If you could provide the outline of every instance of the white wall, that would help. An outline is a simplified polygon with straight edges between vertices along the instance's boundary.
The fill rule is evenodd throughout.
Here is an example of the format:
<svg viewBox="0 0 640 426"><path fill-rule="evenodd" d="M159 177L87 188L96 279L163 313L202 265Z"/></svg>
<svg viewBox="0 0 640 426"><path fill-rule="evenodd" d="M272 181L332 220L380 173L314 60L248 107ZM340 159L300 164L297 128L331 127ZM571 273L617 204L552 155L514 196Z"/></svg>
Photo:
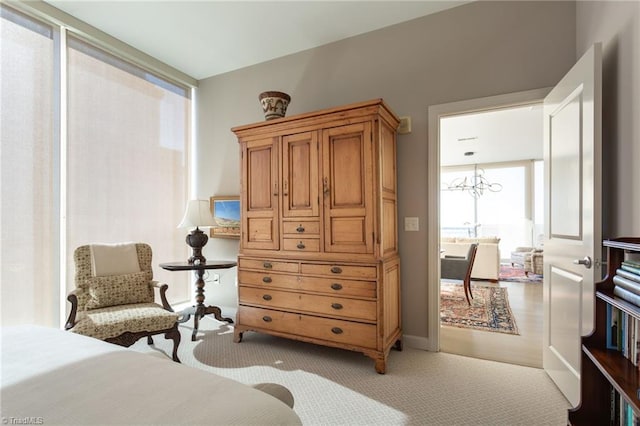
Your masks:
<svg viewBox="0 0 640 426"><path fill-rule="evenodd" d="M199 168L197 179L199 196L239 194L239 148L230 127L264 120L256 97L264 90L280 90L292 95L289 115L376 98L383 98L399 116L412 116L413 133L398 138L399 219L413 215L420 219L420 232L400 232L403 324L405 335L428 337L427 311L427 275L425 259L427 255L426 219L427 215L427 109L431 105L551 86L558 82L575 61L575 2L497 2L475 2L439 13L201 81L199 91L199 136L201 145L197 153ZM236 305L234 278L231 272L221 286L207 288L207 301L223 305ZM205 249L206 258L233 258L237 253L237 241L211 240ZM284 27L282 37L295 37L303 35L287 33Z"/></svg>
<svg viewBox="0 0 640 426"><path fill-rule="evenodd" d="M576 57L580 57L594 42L603 43L603 192L603 237L640 237L640 61L640 2L634 1L617 2L613 1L583 2L577 2L576 14L577 18Z"/></svg>

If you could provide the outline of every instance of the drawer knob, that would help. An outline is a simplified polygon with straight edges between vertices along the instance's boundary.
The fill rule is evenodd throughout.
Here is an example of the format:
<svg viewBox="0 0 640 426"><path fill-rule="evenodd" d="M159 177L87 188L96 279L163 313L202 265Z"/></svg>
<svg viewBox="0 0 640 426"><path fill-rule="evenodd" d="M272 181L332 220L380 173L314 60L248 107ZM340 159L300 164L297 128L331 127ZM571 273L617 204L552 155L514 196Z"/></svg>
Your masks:
<svg viewBox="0 0 640 426"><path fill-rule="evenodd" d="M331 286L332 289L335 290L340 290L344 287L339 283L332 283Z"/></svg>
<svg viewBox="0 0 640 426"><path fill-rule="evenodd" d="M339 310L343 308L343 305L339 303L334 303L330 306L334 309Z"/></svg>
<svg viewBox="0 0 640 426"><path fill-rule="evenodd" d="M300 224L296 229L297 232L302 233L305 231L305 228Z"/></svg>
<svg viewBox="0 0 640 426"><path fill-rule="evenodd" d="M338 274L342 273L342 269L339 267L335 266L331 268L331 272L337 274Z"/></svg>
<svg viewBox="0 0 640 426"><path fill-rule="evenodd" d="M338 327L334 327L331 329L332 333L337 334L342 334L343 332L344 331L340 328Z"/></svg>
<svg viewBox="0 0 640 426"><path fill-rule="evenodd" d="M269 301L272 300L272 296L268 294L263 295L262 297L265 301Z"/></svg>
<svg viewBox="0 0 640 426"><path fill-rule="evenodd" d="M272 264L269 262L264 262L263 265L263 267L267 269L271 269L272 268Z"/></svg>
<svg viewBox="0 0 640 426"><path fill-rule="evenodd" d="M265 283L270 283L272 282L272 278L267 276L263 277L262 281Z"/></svg>
<svg viewBox="0 0 640 426"><path fill-rule="evenodd" d="M305 247L304 243L301 241L297 244L297 248L300 249L304 249Z"/></svg>
<svg viewBox="0 0 640 426"><path fill-rule="evenodd" d="M273 319L269 316L263 316L262 319L264 322L271 322L272 320Z"/></svg>

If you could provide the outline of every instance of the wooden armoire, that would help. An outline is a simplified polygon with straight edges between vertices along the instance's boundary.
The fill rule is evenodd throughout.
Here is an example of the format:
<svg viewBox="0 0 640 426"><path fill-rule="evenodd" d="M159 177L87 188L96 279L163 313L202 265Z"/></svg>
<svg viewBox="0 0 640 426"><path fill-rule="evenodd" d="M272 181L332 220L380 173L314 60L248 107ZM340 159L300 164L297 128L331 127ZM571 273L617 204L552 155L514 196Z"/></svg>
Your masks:
<svg viewBox="0 0 640 426"><path fill-rule="evenodd" d="M392 346L401 349L400 273L397 232L396 135L399 120L381 98L370 101L232 128L239 141L241 152L241 239L238 261L239 304L234 340L239 343L247 330L361 352L374 360L377 373L385 373L388 354Z"/></svg>

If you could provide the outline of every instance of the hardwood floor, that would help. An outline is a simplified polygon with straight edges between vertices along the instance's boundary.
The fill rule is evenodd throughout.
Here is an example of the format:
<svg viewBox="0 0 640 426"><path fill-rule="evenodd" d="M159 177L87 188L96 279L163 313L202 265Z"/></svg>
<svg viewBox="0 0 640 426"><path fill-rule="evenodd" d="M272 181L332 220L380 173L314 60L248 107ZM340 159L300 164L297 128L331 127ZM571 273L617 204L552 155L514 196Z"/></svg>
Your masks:
<svg viewBox="0 0 640 426"><path fill-rule="evenodd" d="M542 368L543 283L522 283L501 281L497 283L493 283L486 281L472 281L472 286L493 286L506 287L508 291L508 298L520 335L514 335L444 326L440 326L440 351L472 357L526 366Z"/></svg>

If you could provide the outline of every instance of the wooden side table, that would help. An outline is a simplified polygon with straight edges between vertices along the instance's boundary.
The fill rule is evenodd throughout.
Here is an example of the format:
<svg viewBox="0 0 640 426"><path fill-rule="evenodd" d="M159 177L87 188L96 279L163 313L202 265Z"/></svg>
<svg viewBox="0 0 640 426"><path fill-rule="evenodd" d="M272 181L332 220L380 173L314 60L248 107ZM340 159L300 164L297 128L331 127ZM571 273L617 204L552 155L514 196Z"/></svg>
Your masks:
<svg viewBox="0 0 640 426"><path fill-rule="evenodd" d="M207 260L207 263L193 264L186 262L178 262L162 263L158 266L166 270L173 271L194 271L197 277L196 284L196 305L179 312L181 316L178 322L181 323L187 322L193 315L194 319L194 326L191 340L195 341L199 326L199 320L208 314L213 314L216 319L220 321L225 321L229 323L233 323L233 319L226 317L222 317L221 309L216 306L205 306L204 303L205 298L204 291L205 282L203 278L205 270L214 269L225 269L233 267L238 263L231 261L225 261Z"/></svg>

